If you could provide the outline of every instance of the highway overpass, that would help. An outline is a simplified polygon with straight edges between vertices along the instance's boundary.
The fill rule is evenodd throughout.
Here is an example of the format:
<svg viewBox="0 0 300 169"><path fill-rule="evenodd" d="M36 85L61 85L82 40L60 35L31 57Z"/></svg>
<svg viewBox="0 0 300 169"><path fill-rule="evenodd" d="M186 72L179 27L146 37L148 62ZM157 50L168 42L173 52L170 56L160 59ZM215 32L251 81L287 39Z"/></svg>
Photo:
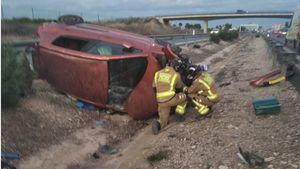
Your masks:
<svg viewBox="0 0 300 169"><path fill-rule="evenodd" d="M208 25L208 21L211 20L223 19L242 18L288 18L286 19L292 18L294 13L292 12L246 12L242 13L209 13L195 14L175 15L156 16L156 20L157 18L161 23L165 24L169 24L169 21L176 20L202 20L204 21L203 30L204 28L204 33L207 33Z"/></svg>

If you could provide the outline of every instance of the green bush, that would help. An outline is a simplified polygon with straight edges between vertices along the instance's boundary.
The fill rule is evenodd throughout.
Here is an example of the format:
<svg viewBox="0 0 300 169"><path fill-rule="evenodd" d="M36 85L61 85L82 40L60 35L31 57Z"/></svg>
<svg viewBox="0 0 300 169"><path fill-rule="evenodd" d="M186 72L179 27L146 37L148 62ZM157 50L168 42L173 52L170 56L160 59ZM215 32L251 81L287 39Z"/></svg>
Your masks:
<svg viewBox="0 0 300 169"><path fill-rule="evenodd" d="M231 41L232 39L230 35L229 31L225 30L220 30L218 34L221 40L222 39L224 41Z"/></svg>
<svg viewBox="0 0 300 169"><path fill-rule="evenodd" d="M215 42L213 43L218 43L221 41L219 40L227 41L231 41L238 38L239 36L239 32L235 30L230 30L232 31L225 29L224 30L220 30L218 34L210 34L210 41Z"/></svg>
<svg viewBox="0 0 300 169"><path fill-rule="evenodd" d="M211 34L210 35L210 41L211 41L218 44L220 42L220 38L218 34L213 34L215 33Z"/></svg>
<svg viewBox="0 0 300 169"><path fill-rule="evenodd" d="M231 30L233 31L229 31L230 35L232 38L233 39L237 39L239 36L239 32L236 30Z"/></svg>
<svg viewBox="0 0 300 169"><path fill-rule="evenodd" d="M33 74L26 59L25 58L20 56L16 51L11 48L6 46L2 46L1 55L1 99L2 107L8 107L15 106L18 102L20 98L30 91L31 85L32 84Z"/></svg>

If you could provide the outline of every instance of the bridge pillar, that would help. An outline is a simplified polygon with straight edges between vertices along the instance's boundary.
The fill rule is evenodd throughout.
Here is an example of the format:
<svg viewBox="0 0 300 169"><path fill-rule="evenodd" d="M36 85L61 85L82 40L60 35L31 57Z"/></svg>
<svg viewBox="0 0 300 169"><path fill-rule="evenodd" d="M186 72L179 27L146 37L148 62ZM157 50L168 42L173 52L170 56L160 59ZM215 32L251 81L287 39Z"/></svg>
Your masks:
<svg viewBox="0 0 300 169"><path fill-rule="evenodd" d="M204 20L204 22L203 29L205 34L209 33L208 32L208 20Z"/></svg>
<svg viewBox="0 0 300 169"><path fill-rule="evenodd" d="M164 18L157 18L160 23L164 25L168 25L169 23L169 21L167 20L162 19Z"/></svg>

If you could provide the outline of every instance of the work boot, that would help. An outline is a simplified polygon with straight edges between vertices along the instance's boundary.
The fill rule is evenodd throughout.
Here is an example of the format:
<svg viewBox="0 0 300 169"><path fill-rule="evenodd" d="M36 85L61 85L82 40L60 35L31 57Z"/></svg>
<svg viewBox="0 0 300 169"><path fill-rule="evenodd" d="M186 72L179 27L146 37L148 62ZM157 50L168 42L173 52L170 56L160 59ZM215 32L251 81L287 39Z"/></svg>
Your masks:
<svg viewBox="0 0 300 169"><path fill-rule="evenodd" d="M177 113L175 113L174 116L175 116L175 120L178 122L182 122L186 120L185 119L184 116Z"/></svg>
<svg viewBox="0 0 300 169"><path fill-rule="evenodd" d="M155 119L152 123L152 130L154 135L157 135L161 129L161 127L160 123L156 120Z"/></svg>
<svg viewBox="0 0 300 169"><path fill-rule="evenodd" d="M212 117L212 113L211 112L213 111L210 110L209 112L203 115L200 114L195 118L200 121L201 120L205 119L210 118Z"/></svg>

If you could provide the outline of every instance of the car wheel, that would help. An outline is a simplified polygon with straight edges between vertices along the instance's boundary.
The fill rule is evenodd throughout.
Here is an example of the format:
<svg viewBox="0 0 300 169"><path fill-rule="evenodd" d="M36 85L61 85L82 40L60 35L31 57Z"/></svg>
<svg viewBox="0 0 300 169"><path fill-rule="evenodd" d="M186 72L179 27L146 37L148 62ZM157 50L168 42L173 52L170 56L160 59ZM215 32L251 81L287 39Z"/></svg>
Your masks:
<svg viewBox="0 0 300 169"><path fill-rule="evenodd" d="M60 16L58 19L58 22L61 23L63 23L67 25L73 25L81 23L84 23L84 21L82 17L75 15L62 15L64 16Z"/></svg>

